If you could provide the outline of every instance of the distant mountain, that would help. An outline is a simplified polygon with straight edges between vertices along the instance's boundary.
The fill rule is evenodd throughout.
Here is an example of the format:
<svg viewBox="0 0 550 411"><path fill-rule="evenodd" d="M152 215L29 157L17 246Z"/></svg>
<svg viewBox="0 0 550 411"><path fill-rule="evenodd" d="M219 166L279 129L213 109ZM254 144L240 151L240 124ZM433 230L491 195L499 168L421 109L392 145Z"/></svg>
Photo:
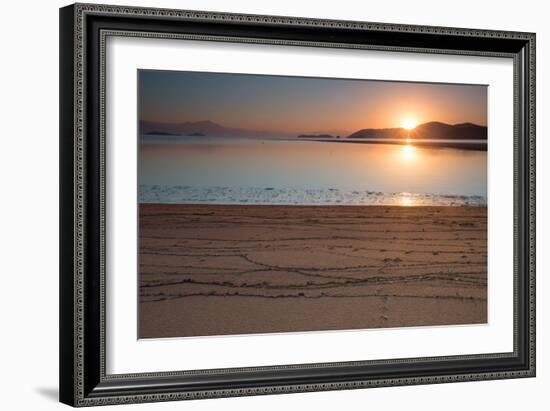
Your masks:
<svg viewBox="0 0 550 411"><path fill-rule="evenodd" d="M208 120L202 121L178 123L167 123L144 121L140 121L140 134L145 135L157 134L158 135L189 136L207 136L242 137L272 136L276 134L266 131L251 130L226 127Z"/></svg>
<svg viewBox="0 0 550 411"><path fill-rule="evenodd" d="M482 140L487 140L487 127L469 123L464 123L452 125L434 121L422 124L409 131L403 128L384 128L378 129L372 128L362 129L351 134L346 138L361 139L403 139L409 137L419 139L446 139L453 140L457 139ZM203 121L176 123L168 123L140 121L140 135L173 136L212 136L235 137L287 137L281 133L225 127L210 120ZM332 134L324 133L298 134L298 138L322 139L331 138L337 138Z"/></svg>
<svg viewBox="0 0 550 411"><path fill-rule="evenodd" d="M326 128L324 129L311 129L305 130L300 134L309 135L318 135L325 134L333 136L346 136L350 134L351 130L350 129L338 128Z"/></svg>
<svg viewBox="0 0 550 411"><path fill-rule="evenodd" d="M471 123L463 123L452 125L439 122L430 122L419 125L410 131L402 128L363 129L349 135L348 138L381 138L402 139L408 137L422 139L447 139L452 140L456 139L479 140L487 140L487 127L478 125Z"/></svg>
<svg viewBox="0 0 550 411"><path fill-rule="evenodd" d="M363 129L353 133L346 138L370 138L377 139L375 138L384 139L386 138L391 139L406 138L408 133L406 129L400 128L387 128L379 129L370 128L366 129Z"/></svg>

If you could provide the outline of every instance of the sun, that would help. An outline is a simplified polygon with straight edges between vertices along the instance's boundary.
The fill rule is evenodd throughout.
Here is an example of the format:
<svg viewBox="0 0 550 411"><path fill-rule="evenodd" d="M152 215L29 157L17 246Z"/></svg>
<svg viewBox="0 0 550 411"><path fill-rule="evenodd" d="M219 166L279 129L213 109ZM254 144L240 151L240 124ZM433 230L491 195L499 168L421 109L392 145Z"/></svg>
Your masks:
<svg viewBox="0 0 550 411"><path fill-rule="evenodd" d="M416 120L409 118L402 121L402 128L407 129L405 130L410 130L414 129L417 125L417 124Z"/></svg>

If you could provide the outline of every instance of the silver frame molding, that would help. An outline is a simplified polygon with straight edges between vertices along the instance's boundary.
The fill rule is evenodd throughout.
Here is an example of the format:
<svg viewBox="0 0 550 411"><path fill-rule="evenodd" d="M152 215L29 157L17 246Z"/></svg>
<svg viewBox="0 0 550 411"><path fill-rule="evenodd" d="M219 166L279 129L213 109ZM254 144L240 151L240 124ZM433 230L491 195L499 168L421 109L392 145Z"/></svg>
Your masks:
<svg viewBox="0 0 550 411"><path fill-rule="evenodd" d="M76 4L61 9L60 60L61 231L60 305L60 401L75 406L84 406L346 389L529 377L535 375L535 34L530 33L314 19L86 4ZM191 370L153 373L108 375L105 371L105 131L106 43L109 36L140 37L373 50L512 58L514 63L514 318L514 352L461 356L365 361L206 370ZM402 39L400 44L391 43L390 38Z"/></svg>

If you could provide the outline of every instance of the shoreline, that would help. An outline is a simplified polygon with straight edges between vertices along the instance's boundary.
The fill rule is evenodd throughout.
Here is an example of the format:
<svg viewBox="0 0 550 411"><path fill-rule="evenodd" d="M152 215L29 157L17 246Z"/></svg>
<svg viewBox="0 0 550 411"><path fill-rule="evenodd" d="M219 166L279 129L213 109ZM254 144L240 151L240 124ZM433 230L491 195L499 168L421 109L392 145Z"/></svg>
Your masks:
<svg viewBox="0 0 550 411"><path fill-rule="evenodd" d="M138 187L140 204L202 205L206 207L210 205L290 206L294 207L307 206L319 207L350 206L429 206L436 207L440 206L465 207L476 206L487 207L487 200L485 195L432 194L426 193L386 192L352 189L343 190L331 188L315 189L263 187L203 187L163 185L147 185L143 184Z"/></svg>
<svg viewBox="0 0 550 411"><path fill-rule="evenodd" d="M367 204L363 205L351 204L274 204L250 203L246 204L240 203L188 203L171 203L149 202L139 202L139 206L203 206L207 207L212 206L226 206L230 207L234 206L249 207L280 207L303 208L322 208L326 207L361 208L379 207L394 208L439 208L443 207L454 208L475 208L486 209L487 205L443 205L415 204L406 205L388 204Z"/></svg>

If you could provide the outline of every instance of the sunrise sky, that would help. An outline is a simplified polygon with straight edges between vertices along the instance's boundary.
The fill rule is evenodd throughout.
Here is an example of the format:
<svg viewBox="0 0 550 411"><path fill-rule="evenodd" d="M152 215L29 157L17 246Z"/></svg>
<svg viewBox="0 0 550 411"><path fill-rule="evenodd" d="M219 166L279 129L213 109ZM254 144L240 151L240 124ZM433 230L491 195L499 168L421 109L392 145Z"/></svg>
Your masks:
<svg viewBox="0 0 550 411"><path fill-rule="evenodd" d="M487 87L483 85L461 85L361 80L306 78L299 77L141 70L139 74L140 120L169 123L209 120L224 126L284 134L313 133L346 134L365 128L403 127L412 122L418 124L430 121L438 121L451 124L469 122L487 126Z"/></svg>

